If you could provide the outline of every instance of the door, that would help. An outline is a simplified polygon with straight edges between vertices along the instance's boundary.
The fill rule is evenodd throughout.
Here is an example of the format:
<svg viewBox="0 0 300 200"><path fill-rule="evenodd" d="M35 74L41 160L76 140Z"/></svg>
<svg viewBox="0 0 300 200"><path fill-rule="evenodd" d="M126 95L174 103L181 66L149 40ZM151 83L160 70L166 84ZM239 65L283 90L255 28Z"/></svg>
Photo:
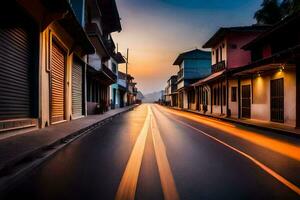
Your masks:
<svg viewBox="0 0 300 200"><path fill-rule="evenodd" d="M242 88L242 117L245 118L251 118L251 89L250 85L243 85Z"/></svg>
<svg viewBox="0 0 300 200"><path fill-rule="evenodd" d="M1 5L6 9L1 9L0 20L0 75L1 73L0 82L0 120L20 118L28 118L37 117L37 78L38 72L36 62L37 61L36 48L38 38L37 29L32 19L22 13L22 10L18 8L12 2L8 3L13 5ZM3 19L2 15L4 15L8 18L7 20ZM11 13L9 9L13 10Z"/></svg>
<svg viewBox="0 0 300 200"><path fill-rule="evenodd" d="M79 62L75 59L73 64L72 71L72 113L74 118L79 117L83 115L83 73L84 65Z"/></svg>
<svg viewBox="0 0 300 200"><path fill-rule="evenodd" d="M65 119L65 54L63 50L54 42L52 43L51 58L51 123L53 123L61 121Z"/></svg>
<svg viewBox="0 0 300 200"><path fill-rule="evenodd" d="M271 121L283 123L284 121L284 81L282 77L281 79L271 80L271 103L270 101L271 107Z"/></svg>
<svg viewBox="0 0 300 200"><path fill-rule="evenodd" d="M117 91L114 87L113 90L113 92L112 97L113 95L112 105L112 109L115 109L116 105L116 103Z"/></svg>

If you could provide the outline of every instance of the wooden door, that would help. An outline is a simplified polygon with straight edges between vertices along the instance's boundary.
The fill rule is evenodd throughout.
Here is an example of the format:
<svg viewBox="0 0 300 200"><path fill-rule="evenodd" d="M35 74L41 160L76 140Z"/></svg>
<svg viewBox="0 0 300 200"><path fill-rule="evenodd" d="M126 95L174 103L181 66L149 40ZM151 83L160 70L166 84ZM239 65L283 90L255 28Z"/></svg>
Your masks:
<svg viewBox="0 0 300 200"><path fill-rule="evenodd" d="M243 85L242 88L242 117L245 118L251 118L251 89L250 85Z"/></svg>
<svg viewBox="0 0 300 200"><path fill-rule="evenodd" d="M282 77L281 79L271 80L271 100L270 104L271 106L271 121L284 123L284 81Z"/></svg>

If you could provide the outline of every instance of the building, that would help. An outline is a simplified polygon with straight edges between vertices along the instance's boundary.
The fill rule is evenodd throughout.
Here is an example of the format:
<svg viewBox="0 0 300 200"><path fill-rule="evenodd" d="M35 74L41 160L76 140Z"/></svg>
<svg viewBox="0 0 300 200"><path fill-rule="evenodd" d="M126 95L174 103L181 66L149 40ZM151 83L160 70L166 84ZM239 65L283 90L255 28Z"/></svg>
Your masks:
<svg viewBox="0 0 300 200"><path fill-rule="evenodd" d="M132 81L135 80L133 79L135 78L130 75L128 75L127 82L128 87L127 94L127 105L131 105L135 104L136 98L138 92L136 86L137 83Z"/></svg>
<svg viewBox="0 0 300 200"><path fill-rule="evenodd" d="M1 6L0 19L1 23L0 36L1 43L0 48L1 55L0 60L0 70L1 74L0 89L0 132L14 132L18 133L28 131L38 127L42 128L54 124L70 120L85 114L84 90L84 77L86 66L86 55L95 51L93 46L87 37L71 6L68 1L33 0L33 1L8 1ZM78 101L74 99L78 97Z"/></svg>
<svg viewBox="0 0 300 200"><path fill-rule="evenodd" d="M118 91L120 102L120 107L125 107L123 106L135 104L136 98L138 93L138 89L136 88L136 84L138 83L133 82L134 78L134 77L129 74L127 75L124 73L119 71L118 74Z"/></svg>
<svg viewBox="0 0 300 200"><path fill-rule="evenodd" d="M118 81L119 83L119 78L118 65L126 63L125 59L124 58L120 52L116 52L112 58L110 63L112 66L112 71L117 74L117 83L111 85L111 89L110 94L111 109L120 108L121 106L121 97L119 87ZM123 86L126 87L126 86L127 85Z"/></svg>
<svg viewBox="0 0 300 200"><path fill-rule="evenodd" d="M196 97L195 101L197 105L195 110L205 113L209 112L210 114L223 115L228 114L227 110L228 96L228 84L233 84L234 81L229 79L227 72L231 70L245 65L251 63L251 53L241 48L249 42L265 31L270 26L264 26L255 25L251 26L220 28L203 46L203 48L211 48L211 72L209 76L196 82L193 86L195 89ZM231 111L235 113L235 110Z"/></svg>
<svg viewBox="0 0 300 200"><path fill-rule="evenodd" d="M251 119L267 122L278 123L294 127L300 127L300 42L298 25L300 24L300 12L286 18L244 46L243 49L247 50L251 55L251 63L240 68L236 69L231 72L231 76L234 81L229 86L229 91L238 91L230 93L231 98L228 106L231 111L231 117Z"/></svg>
<svg viewBox="0 0 300 200"><path fill-rule="evenodd" d="M178 107L187 109L195 107L195 94L194 89L190 87L193 83L202 78L210 74L211 60L211 53L197 49L190 51L180 54L176 59L173 65L178 66L179 70L177 76L177 83L178 103Z"/></svg>
<svg viewBox="0 0 300 200"><path fill-rule="evenodd" d="M167 87L166 85L164 96L165 94L165 100L166 105L171 106L177 106L178 102L177 85L177 75L172 75L167 82Z"/></svg>
<svg viewBox="0 0 300 200"><path fill-rule="evenodd" d="M87 114L98 114L107 111L110 107L111 102L110 99L110 85L117 83L117 70L113 69L115 63L114 59L115 53L115 45L111 35L112 32L121 31L120 17L114 0L99 1L87 0L85 7L85 15L87 16L85 20L85 26L86 32L95 48L95 54L88 54L87 79Z"/></svg>
<svg viewBox="0 0 300 200"><path fill-rule="evenodd" d="M102 113L110 108L110 85L116 83L118 71L116 65L120 63L120 54L115 51L116 47L111 36L112 32L121 31L120 19L115 0L105 0L101 1L89 0L34 0L30 1L7 1L0 9L0 56L0 133L21 133L80 118L90 114Z"/></svg>

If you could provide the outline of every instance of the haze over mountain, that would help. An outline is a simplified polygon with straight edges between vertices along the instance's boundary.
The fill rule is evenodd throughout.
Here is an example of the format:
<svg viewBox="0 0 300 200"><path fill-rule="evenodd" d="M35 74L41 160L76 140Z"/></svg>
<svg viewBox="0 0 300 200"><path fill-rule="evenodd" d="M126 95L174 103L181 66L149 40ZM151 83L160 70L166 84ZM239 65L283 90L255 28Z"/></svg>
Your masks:
<svg viewBox="0 0 300 200"><path fill-rule="evenodd" d="M150 93L144 95L144 97L142 101L144 102L142 103L152 103L156 101L157 101L162 98L162 91L158 91Z"/></svg>

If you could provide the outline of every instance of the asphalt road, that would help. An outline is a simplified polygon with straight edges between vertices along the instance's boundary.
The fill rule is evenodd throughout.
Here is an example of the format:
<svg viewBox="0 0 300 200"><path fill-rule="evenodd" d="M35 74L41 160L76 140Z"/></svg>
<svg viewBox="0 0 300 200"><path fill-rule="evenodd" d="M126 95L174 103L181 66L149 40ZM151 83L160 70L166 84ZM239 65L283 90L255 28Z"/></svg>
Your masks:
<svg viewBox="0 0 300 200"><path fill-rule="evenodd" d="M105 199L135 199L150 200L169 199L173 200L180 199L188 200L213 199L300 199L300 140L294 138L223 122L198 116L194 114L169 109L151 104L143 104L134 110L116 118L111 122L97 129L90 134L72 143L57 153L25 177L16 185L9 190L1 199L73 199Z"/></svg>

